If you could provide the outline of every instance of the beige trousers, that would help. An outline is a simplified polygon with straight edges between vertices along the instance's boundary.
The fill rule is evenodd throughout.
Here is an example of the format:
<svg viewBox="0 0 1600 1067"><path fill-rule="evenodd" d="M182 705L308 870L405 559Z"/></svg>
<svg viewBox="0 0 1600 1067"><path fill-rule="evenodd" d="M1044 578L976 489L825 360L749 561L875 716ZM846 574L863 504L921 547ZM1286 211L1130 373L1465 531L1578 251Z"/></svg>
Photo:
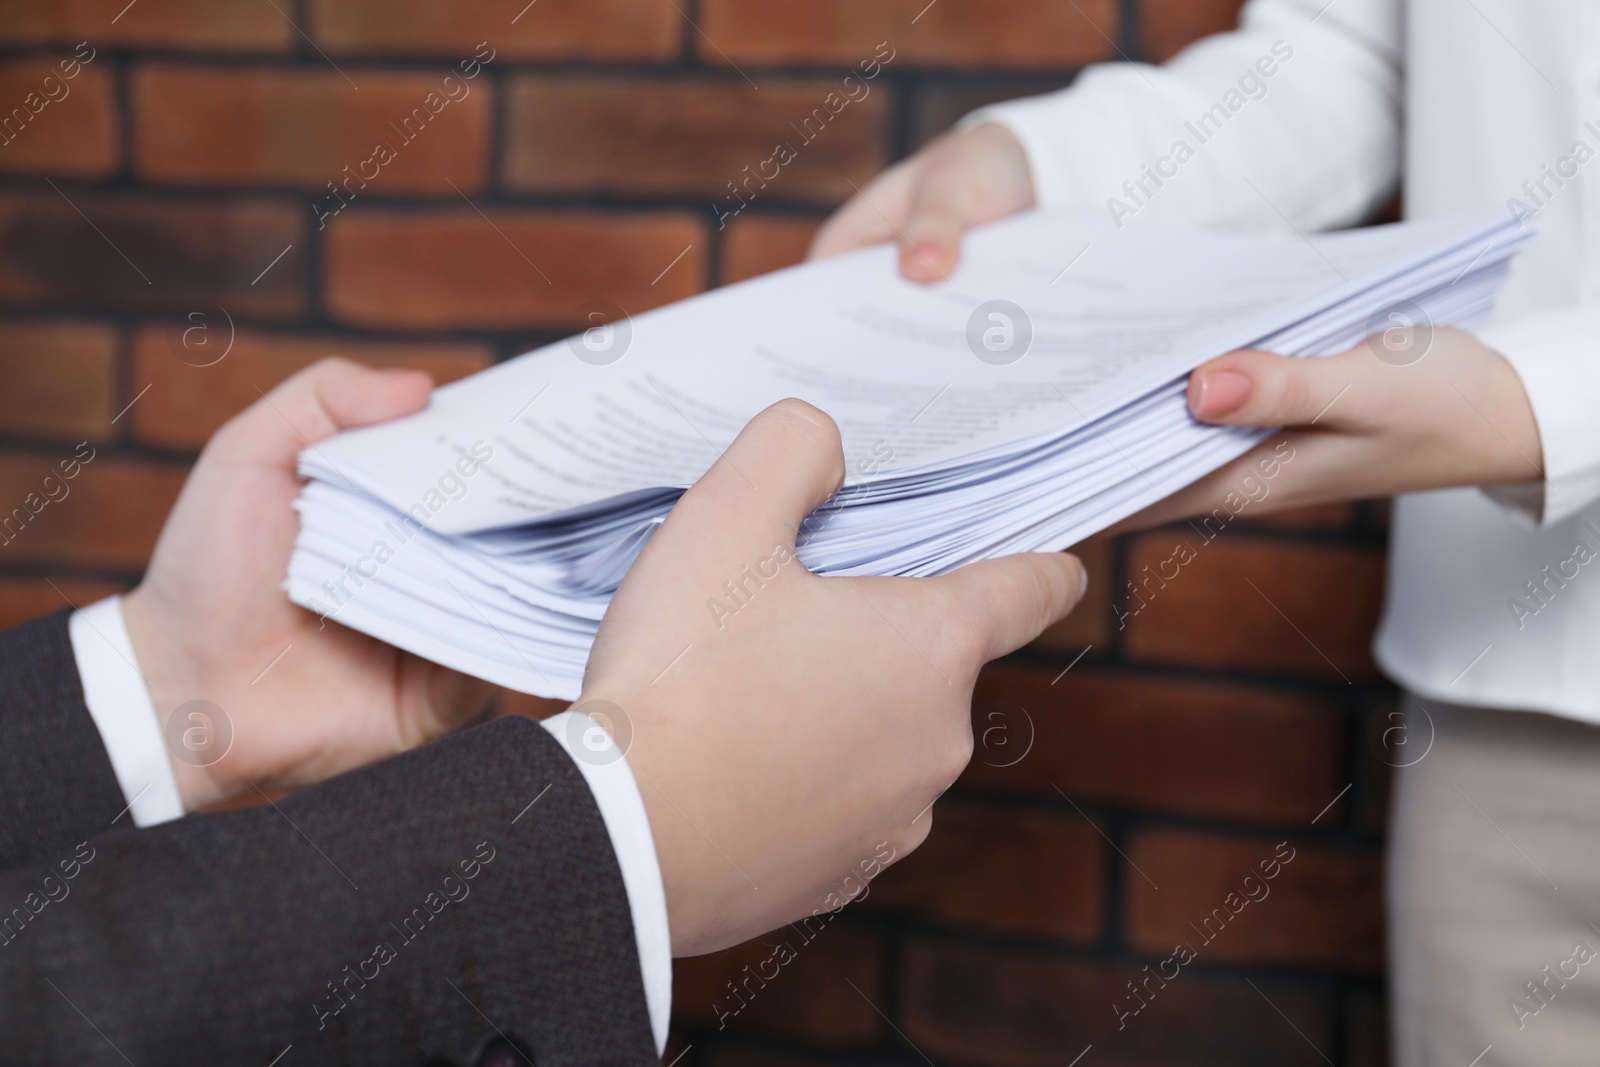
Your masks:
<svg viewBox="0 0 1600 1067"><path fill-rule="evenodd" d="M1407 703L1406 767L1398 769L1388 854L1388 901L1391 1001L1395 1067L1594 1067L1600 1063L1600 728L1536 713L1475 709L1410 698Z"/></svg>

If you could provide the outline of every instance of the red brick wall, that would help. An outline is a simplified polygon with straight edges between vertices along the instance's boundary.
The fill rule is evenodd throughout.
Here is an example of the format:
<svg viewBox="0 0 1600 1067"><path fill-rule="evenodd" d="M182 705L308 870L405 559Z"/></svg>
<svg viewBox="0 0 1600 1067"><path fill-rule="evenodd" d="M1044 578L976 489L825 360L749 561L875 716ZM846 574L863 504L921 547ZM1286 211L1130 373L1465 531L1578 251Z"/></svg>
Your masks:
<svg viewBox="0 0 1600 1067"><path fill-rule="evenodd" d="M86 439L99 455L71 492L0 549L0 621L10 623L134 583L189 462L213 428L294 369L330 352L457 377L563 334L584 301L606 298L633 312L795 261L831 204L980 102L1065 85L1080 65L1124 54L1158 59L1232 20L1238 0L335 0L58 0L0 6L0 119L40 96L0 149L0 504L21 500L50 464ZM1125 1064L1381 1064L1379 879L1383 779L1373 740L1393 699L1366 653L1380 594L1385 514L1365 505L1234 524L1122 628L1111 597L1193 532L1181 529L1088 544L1091 597L1072 619L987 674L974 712L980 757L938 809L927 847L874 883L866 900L809 935L795 929L679 968L673 1055L689 1065L862 1063L1039 1064ZM896 50L869 97L851 107L724 232L711 205L881 40ZM475 54L492 59L409 139L394 127ZM1197 929L1264 863L1294 856L1210 943ZM1119 1031L1115 1005L1138 1006L1124 983L1163 968L1180 940L1198 951ZM363 186L377 140L403 142ZM781 941L794 960L769 975ZM738 1013L727 982L748 983Z"/></svg>

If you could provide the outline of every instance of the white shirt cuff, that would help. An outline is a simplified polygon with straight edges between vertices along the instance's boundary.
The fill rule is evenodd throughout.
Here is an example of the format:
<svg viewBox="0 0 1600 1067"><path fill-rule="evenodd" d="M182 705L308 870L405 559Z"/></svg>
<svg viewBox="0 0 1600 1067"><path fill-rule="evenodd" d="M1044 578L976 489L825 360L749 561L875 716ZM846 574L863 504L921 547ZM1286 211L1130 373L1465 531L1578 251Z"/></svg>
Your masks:
<svg viewBox="0 0 1600 1067"><path fill-rule="evenodd" d="M144 678L139 668L123 618L119 596L112 596L73 613L69 621L69 633L88 711L95 723L136 826L146 827L177 819L186 814L164 742L163 733Z"/></svg>
<svg viewBox="0 0 1600 1067"><path fill-rule="evenodd" d="M1479 329L1476 334L1484 344L1504 355L1521 379L1537 424L1543 453L1544 481L1516 489L1500 488L1488 494L1503 506L1522 512L1546 528L1567 519L1600 498L1600 434L1594 415L1600 404L1600 340L1600 306L1581 306L1536 314Z"/></svg>
<svg viewBox="0 0 1600 1067"><path fill-rule="evenodd" d="M629 901L648 1009L658 1054L664 1053L671 1013L672 973L671 939L663 881L646 809L638 786L624 754L599 724L581 713L569 710L540 722L566 750L590 788L612 843Z"/></svg>

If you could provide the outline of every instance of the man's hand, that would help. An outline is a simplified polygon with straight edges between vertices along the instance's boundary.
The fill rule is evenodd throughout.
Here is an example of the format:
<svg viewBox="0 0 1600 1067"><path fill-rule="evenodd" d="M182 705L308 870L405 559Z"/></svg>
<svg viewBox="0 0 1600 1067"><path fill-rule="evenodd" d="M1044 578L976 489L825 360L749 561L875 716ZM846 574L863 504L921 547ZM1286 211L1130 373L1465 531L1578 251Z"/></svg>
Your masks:
<svg viewBox="0 0 1600 1067"><path fill-rule="evenodd" d="M1260 480L1260 463L1283 459L1280 444L1292 446L1292 460L1277 467L1267 498L1252 506L1265 511L1448 487L1522 483L1543 480L1540 436L1525 390L1510 363L1466 332L1443 330L1390 331L1344 353L1324 358L1296 358L1255 351L1238 351L1211 360L1191 373L1188 402L1196 418L1219 425L1285 427L1286 432L1127 521L1117 529L1144 528L1213 510L1249 476Z"/></svg>
<svg viewBox="0 0 1600 1067"><path fill-rule="evenodd" d="M793 557L797 528L838 489L845 471L838 430L827 414L790 399L757 416L675 508L620 587L599 630L577 711L596 709L598 721L631 728L629 759L647 807L665 882L674 953L691 956L736 943L817 910L832 910L888 861L914 849L930 830L932 803L960 773L971 755L970 700L979 667L1029 641L1078 602L1085 584L1083 566L1071 555L1019 555L972 565L946 577L927 579L817 577Z"/></svg>
<svg viewBox="0 0 1600 1067"><path fill-rule="evenodd" d="M900 270L910 280L927 283L943 280L957 266L962 231L979 224L1002 218L1035 205L1031 173L1021 145L1004 126L988 123L943 135L906 160L886 170L828 220L815 239L808 258L821 258L892 240L900 244Z"/></svg>
<svg viewBox="0 0 1600 1067"><path fill-rule="evenodd" d="M292 505L299 491L295 458L302 448L342 429L371 424L414 412L426 406L433 383L422 372L369 369L345 360L329 358L294 376L221 428L207 444L161 534L152 562L140 586L122 601L125 621L161 723L185 702L202 698L221 708L233 727L232 748L210 767L173 760L186 810L192 810L234 796L257 784L275 789L306 785L422 743L458 726L485 708L492 688L329 622L289 603L282 587L298 524Z"/></svg>

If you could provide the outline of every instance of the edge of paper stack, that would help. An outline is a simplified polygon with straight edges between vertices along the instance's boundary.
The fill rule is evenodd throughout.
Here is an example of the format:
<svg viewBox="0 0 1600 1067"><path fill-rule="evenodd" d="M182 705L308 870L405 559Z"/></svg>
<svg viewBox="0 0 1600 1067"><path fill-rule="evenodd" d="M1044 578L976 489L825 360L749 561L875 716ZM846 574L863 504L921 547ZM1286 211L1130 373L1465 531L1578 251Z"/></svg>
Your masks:
<svg viewBox="0 0 1600 1067"><path fill-rule="evenodd" d="M1245 327L1187 351L1159 384L1099 415L933 463L854 474L840 494L802 526L798 556L808 568L823 575L935 575L974 561L1015 552L1062 550L1169 495L1248 451L1272 432L1206 426L1190 417L1185 402L1186 373L1205 359L1240 346L1310 357L1342 351L1393 325L1474 326L1487 316L1514 254L1531 235L1499 212L1432 227L1428 241L1406 245L1404 226L1300 239L1328 255L1369 233L1400 250L1368 269L1320 287L1316 297L1258 315ZM292 601L337 622L444 665L515 690L564 700L578 697L588 652L612 592L688 482L686 478L508 525L457 531L418 521L399 505L411 498L373 471L358 449L336 439L305 450L301 471L310 480L298 505L302 525L285 586ZM636 344L654 316L691 313L695 301L740 299L737 286L632 320ZM571 358L564 345L553 345L518 360ZM467 458L460 465L481 479L495 468ZM875 249L885 271L892 270L890 256ZM720 446L710 442L701 470ZM828 271L826 263L793 271ZM769 286L791 284L776 274Z"/></svg>

